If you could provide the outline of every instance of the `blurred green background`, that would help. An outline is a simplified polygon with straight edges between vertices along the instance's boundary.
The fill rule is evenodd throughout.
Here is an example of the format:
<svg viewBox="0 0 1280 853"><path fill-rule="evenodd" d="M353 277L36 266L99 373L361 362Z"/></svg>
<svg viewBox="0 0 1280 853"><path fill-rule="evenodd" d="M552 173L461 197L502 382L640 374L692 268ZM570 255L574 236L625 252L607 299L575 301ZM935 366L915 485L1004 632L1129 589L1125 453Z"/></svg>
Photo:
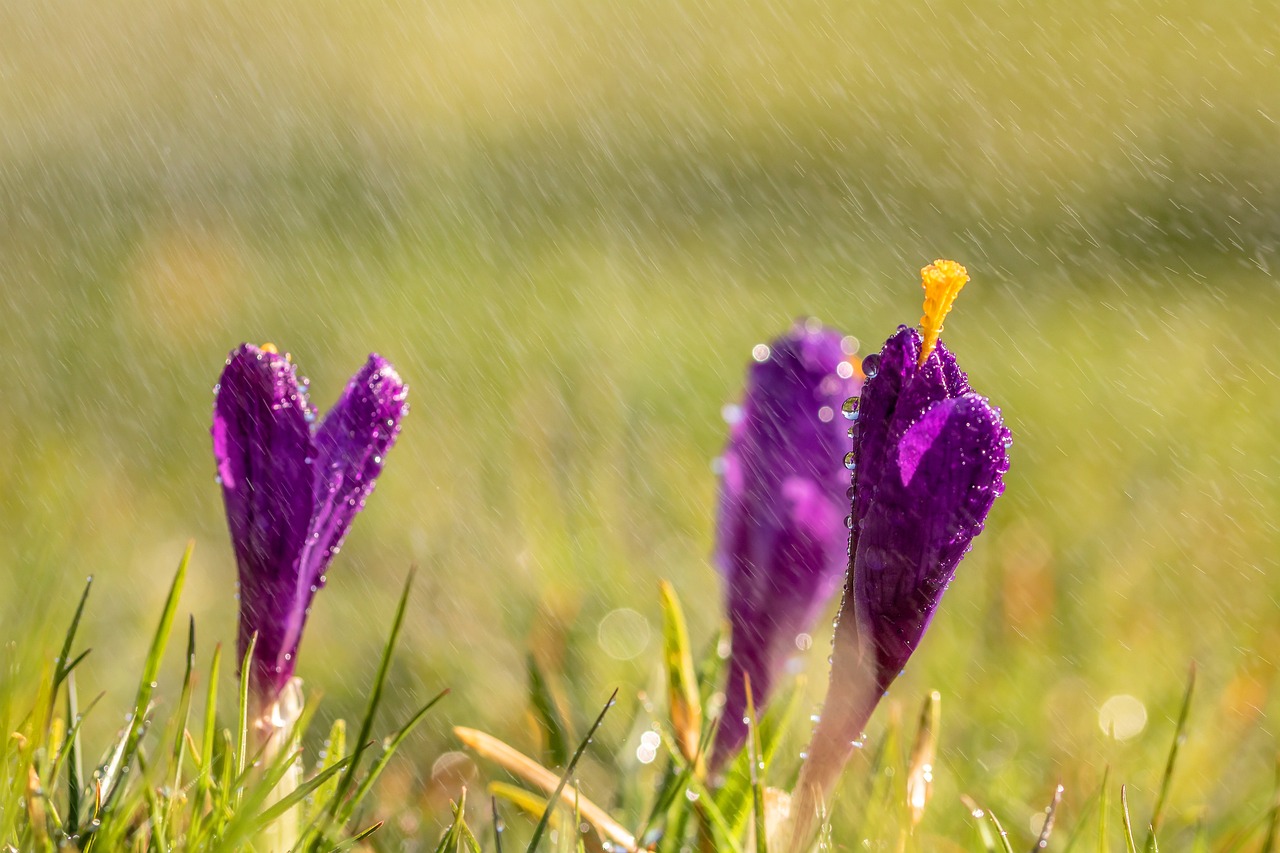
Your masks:
<svg viewBox="0 0 1280 853"><path fill-rule="evenodd" d="M940 255L965 262L974 278L945 332L977 388L1002 405L1016 439L1009 485L918 656L889 698L910 716L927 688L942 690L946 709L931 831L960 834L963 791L997 808L1023 836L1059 778L1068 786L1063 815L1078 817L1108 763L1148 810L1191 659L1202 679L1170 818L1179 833L1203 819L1218 834L1262 815L1270 804L1279 626L1280 392L1274 353L1280 296L1272 270L1280 237L1280 22L1269 3L1039 3L509 0L505 2L52 2L0 4L0 275L5 333L0 338L0 635L15 662L51 656L84 576L97 578L83 641L95 649L80 694L108 693L88 728L103 738L118 725L168 580L186 538L198 541L187 597L203 646L234 638L234 570L209 448L210 393L227 351L245 339L291 351L324 409L370 349L388 356L411 385L412 415L312 614L298 672L327 698L321 718L357 715L406 571L420 567L388 721L447 684L454 692L387 790L387 803L432 801L431 769L456 723L484 728L534 751L525 695L525 651L534 647L562 681L581 728L615 685L625 701L599 741L592 794L609 801L611 755L634 773L636 691L658 686L657 579L670 578L684 599L696 644L708 643L718 623L719 582L710 566L722 406L737 396L751 348L809 314L860 338L864 352L919 315L918 267ZM1103 734L1098 709L1115 694L1136 696L1149 716L1139 735L1117 743ZM805 663L818 700L827 635L820 630Z"/></svg>

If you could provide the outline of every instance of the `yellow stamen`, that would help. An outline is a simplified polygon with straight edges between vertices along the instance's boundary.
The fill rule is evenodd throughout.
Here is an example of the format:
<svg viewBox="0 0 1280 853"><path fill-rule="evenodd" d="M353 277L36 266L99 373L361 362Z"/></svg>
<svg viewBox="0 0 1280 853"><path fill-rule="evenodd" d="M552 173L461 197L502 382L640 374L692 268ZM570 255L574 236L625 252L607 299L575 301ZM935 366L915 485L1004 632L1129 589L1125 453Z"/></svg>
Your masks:
<svg viewBox="0 0 1280 853"><path fill-rule="evenodd" d="M273 354L278 354L278 349L273 343L264 343L259 347L262 352Z"/></svg>
<svg viewBox="0 0 1280 853"><path fill-rule="evenodd" d="M970 279L965 267L954 261L939 259L921 269L922 284L925 291L924 312L921 321L923 340L918 364L922 365L934 349L943 327L942 322L949 312L959 292Z"/></svg>

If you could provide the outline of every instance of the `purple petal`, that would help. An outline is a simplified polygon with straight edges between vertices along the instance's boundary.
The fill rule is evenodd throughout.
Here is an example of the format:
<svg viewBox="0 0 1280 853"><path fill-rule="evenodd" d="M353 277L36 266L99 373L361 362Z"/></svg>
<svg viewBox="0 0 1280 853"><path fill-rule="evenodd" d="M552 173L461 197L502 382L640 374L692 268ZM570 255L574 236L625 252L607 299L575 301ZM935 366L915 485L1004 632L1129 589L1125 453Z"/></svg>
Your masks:
<svg viewBox="0 0 1280 853"><path fill-rule="evenodd" d="M851 369L844 378L836 372L846 359L838 332L812 329L798 323L788 334L771 343L769 358L751 366L740 421L733 426L723 461L723 475L715 562L726 578L727 606L733 641L723 717L711 765L718 766L735 753L745 739L745 677L749 675L756 706L763 710L780 669L795 650L796 635L808 630L844 575L847 550L845 529L847 474L841 459L853 447L841 406L860 386Z"/></svg>
<svg viewBox="0 0 1280 853"><path fill-rule="evenodd" d="M242 656L253 633L258 632L253 679L261 689L273 690L289 679L286 673L281 681L276 663L284 656L298 564L305 546L314 504L311 468L306 462L316 454L309 425L310 413L305 390L299 385L294 366L283 356L245 344L230 354L217 389L212 432L215 457L238 568L241 596L239 642Z"/></svg>
<svg viewBox="0 0 1280 853"><path fill-rule="evenodd" d="M385 457L399 433L402 419L407 412L407 389L392 366L378 355L373 353L317 428L315 439L317 453L312 465L314 508L306 544L295 579L294 608L289 621L291 629L286 645L290 658L295 655L306 613L317 590L325 584L328 565L338 551L355 515L362 509L383 467Z"/></svg>
<svg viewBox="0 0 1280 853"><path fill-rule="evenodd" d="M899 456L914 465L910 478L902 466L891 466L871 511L860 522L855 556L858 622L876 647L877 686L883 691L902 669L919 642L959 562L982 523L1000 489L1000 476L1006 466L1003 444L1004 431L996 412L983 398L971 393L936 403L905 433Z"/></svg>
<svg viewBox="0 0 1280 853"><path fill-rule="evenodd" d="M919 365L920 337L917 331L902 326L883 346L876 374L862 387L854 483L854 525L851 537L853 572L837 628L828 704L850 719L866 719L869 708L845 709L844 705L874 700L887 689L914 651L959 563L1003 485L1000 479L1009 466L1005 448L1008 435L995 408L971 390L954 357L942 343ZM837 742L858 735L857 731L836 733ZM863 684L869 675L875 684Z"/></svg>

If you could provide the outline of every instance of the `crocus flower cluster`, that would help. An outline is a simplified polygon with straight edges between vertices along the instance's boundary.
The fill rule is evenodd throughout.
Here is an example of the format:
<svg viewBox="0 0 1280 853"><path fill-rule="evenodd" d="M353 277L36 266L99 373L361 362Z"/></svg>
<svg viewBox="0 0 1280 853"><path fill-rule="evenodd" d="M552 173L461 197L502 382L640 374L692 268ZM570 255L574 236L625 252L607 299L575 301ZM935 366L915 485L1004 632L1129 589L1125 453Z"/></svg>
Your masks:
<svg viewBox="0 0 1280 853"><path fill-rule="evenodd" d="M796 637L809 630L843 577L846 565L847 473L840 460L853 448L841 410L844 400L859 390L861 379L844 351L840 334L810 321L797 323L785 336L755 349L744 396L724 453L716 553L714 559L725 578L727 607L732 633L725 706L710 765L718 769L741 748L746 735L746 680L758 710L766 704L779 671L796 651Z"/></svg>
<svg viewBox="0 0 1280 853"><path fill-rule="evenodd" d="M391 365L374 353L352 379L334 407L319 422L308 398L308 389L288 355L280 355L273 346L244 344L229 355L216 392L212 433L214 452L238 569L240 588L239 650L242 658L252 637L257 634L250 676L251 693L260 712L272 707L292 677L301 634L313 597L326 580L326 572L350 525L372 489L407 411L407 389Z"/></svg>
<svg viewBox="0 0 1280 853"><path fill-rule="evenodd" d="M982 527L995 498L1002 493L1011 439L998 409L972 390L954 355L937 338L944 315L968 277L963 267L951 261L938 261L922 270L926 299L923 334L904 326L862 364L866 377L860 396L846 407L854 438L850 565L835 636L829 692L796 786L794 849L805 844L819 804L829 795L877 703L917 647L959 563Z"/></svg>

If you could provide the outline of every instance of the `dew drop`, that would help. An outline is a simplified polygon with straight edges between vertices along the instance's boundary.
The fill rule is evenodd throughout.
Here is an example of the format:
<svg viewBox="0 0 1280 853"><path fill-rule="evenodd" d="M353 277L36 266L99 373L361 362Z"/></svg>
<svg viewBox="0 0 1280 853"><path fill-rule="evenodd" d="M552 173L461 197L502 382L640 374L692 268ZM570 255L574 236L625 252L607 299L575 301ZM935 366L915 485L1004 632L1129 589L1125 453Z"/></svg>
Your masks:
<svg viewBox="0 0 1280 853"><path fill-rule="evenodd" d="M858 416L860 403L860 397L854 396L846 399L842 407L842 411L846 419L851 420L856 420Z"/></svg>
<svg viewBox="0 0 1280 853"><path fill-rule="evenodd" d="M856 467L856 454L852 451L851 451L845 455L843 461L846 468L853 471Z"/></svg>
<svg viewBox="0 0 1280 853"><path fill-rule="evenodd" d="M879 354L873 353L864 358L862 364L863 373L869 379L874 378L878 373L880 362L880 358Z"/></svg>

